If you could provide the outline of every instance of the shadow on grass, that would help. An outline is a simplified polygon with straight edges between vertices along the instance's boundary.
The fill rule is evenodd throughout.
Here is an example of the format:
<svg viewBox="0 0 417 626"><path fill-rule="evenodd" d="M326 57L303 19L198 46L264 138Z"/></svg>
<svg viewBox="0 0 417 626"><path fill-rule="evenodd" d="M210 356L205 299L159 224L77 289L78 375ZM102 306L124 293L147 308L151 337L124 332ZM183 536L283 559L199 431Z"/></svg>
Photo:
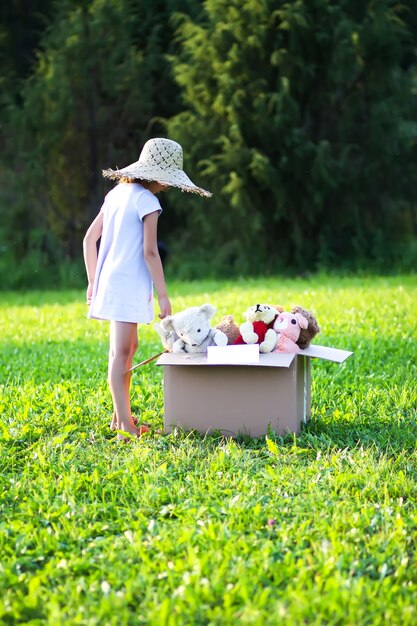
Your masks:
<svg viewBox="0 0 417 626"><path fill-rule="evenodd" d="M399 419L394 417L384 416L380 418L362 420L340 419L335 420L316 418L312 418L302 430L297 438L299 446L311 446L315 449L323 451L332 448L376 448L379 452L391 456L405 451L410 452L415 451L417 446L417 408L411 408ZM289 444L290 440L287 436L283 441Z"/></svg>
<svg viewBox="0 0 417 626"><path fill-rule="evenodd" d="M417 412L413 415L407 416L402 421L401 425L387 421L376 429L376 425L348 421L344 423L339 420L336 424L322 423L320 419L311 419L297 434L291 433L281 436L271 432L267 437L276 443L279 448L287 449L296 447L324 452L335 449L373 448L382 454L389 456L398 454L402 452L415 452L417 445ZM181 439L186 438L200 442L205 441L210 447L221 446L231 439L239 446L249 450L260 450L265 449L266 437L252 438L248 435L240 435L233 437L216 430L206 434L195 431L179 431L177 437ZM172 438L172 434L167 436Z"/></svg>

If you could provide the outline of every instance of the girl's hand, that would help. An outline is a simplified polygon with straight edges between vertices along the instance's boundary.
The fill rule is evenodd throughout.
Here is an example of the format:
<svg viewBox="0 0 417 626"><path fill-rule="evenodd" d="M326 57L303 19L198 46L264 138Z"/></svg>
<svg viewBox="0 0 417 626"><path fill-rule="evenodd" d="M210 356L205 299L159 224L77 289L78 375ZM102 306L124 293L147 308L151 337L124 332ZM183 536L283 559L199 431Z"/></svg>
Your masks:
<svg viewBox="0 0 417 626"><path fill-rule="evenodd" d="M159 298L158 297L158 301L161 313L157 316L161 319L162 319L172 314L172 310L170 301L168 297L169 296L163 296Z"/></svg>
<svg viewBox="0 0 417 626"><path fill-rule="evenodd" d="M91 284L89 283L87 288L86 297L86 302L89 306L91 303L93 287L93 284Z"/></svg>

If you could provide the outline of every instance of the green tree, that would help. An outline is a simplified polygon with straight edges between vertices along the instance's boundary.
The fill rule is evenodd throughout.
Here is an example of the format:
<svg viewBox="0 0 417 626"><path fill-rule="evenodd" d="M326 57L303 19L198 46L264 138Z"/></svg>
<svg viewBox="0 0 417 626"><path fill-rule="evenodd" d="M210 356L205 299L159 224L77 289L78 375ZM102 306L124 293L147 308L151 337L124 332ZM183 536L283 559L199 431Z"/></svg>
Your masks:
<svg viewBox="0 0 417 626"><path fill-rule="evenodd" d="M70 260L81 256L81 239L88 223L98 211L104 194L109 188L101 177L101 168L121 166L137 158L140 148L147 139L162 132L162 120L179 111L179 92L165 57L167 52L174 52L173 30L170 24L170 14L179 3L186 9L194 4L162 0L151 2L128 0L64 0L55 4L54 18L44 33L33 72L24 82L20 94L20 102L11 107L8 122L8 141L3 159L7 164L9 201L6 208L8 240L13 242L13 252L17 258L24 258L33 247L40 252L44 264L56 263L62 258Z"/></svg>
<svg viewBox="0 0 417 626"><path fill-rule="evenodd" d="M315 0L286 2L278 0L205 0L205 19L197 23L184 15L178 22L178 39L181 45L180 59L173 60L173 71L183 94L185 109L169 122L170 135L183 143L193 175L215 193L209 209L196 203L193 211L183 211L184 228L178 246L185 247L220 272L280 271L291 267L304 270L341 265L353 267L369 262L390 263L397 247L416 225L416 199L409 162L415 151L416 110L409 69L404 68L405 55L410 53L410 39L402 7L389 1Z"/></svg>

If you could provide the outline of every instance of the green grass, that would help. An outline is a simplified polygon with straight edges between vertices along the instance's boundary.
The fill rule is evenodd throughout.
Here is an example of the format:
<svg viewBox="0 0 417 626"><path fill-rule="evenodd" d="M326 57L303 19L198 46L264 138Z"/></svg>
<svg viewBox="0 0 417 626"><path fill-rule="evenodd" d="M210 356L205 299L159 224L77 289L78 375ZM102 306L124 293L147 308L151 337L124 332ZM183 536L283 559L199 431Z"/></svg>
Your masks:
<svg viewBox="0 0 417 626"><path fill-rule="evenodd" d="M325 362L313 362L312 419L299 435L267 440L228 440L178 432L168 436L150 435L131 445L117 445L108 427L112 407L106 381L107 324L86 320L83 292L2 294L0 309L0 624L97 625L151 624L160 626L253 624L260 625L414 625L417 591L417 487L417 276L390 278L347 278L281 279L173 284L170 291L175 310L209 301L217 307L215 322L225 313L233 313L239 323L246 307L260 300L287 307L297 303L314 310L323 330L315 342L355 351L353 357L341 365ZM162 372L152 364L133 373L133 410L161 429L163 420ZM159 339L152 326L140 327L140 346L136 363L160 350Z"/></svg>

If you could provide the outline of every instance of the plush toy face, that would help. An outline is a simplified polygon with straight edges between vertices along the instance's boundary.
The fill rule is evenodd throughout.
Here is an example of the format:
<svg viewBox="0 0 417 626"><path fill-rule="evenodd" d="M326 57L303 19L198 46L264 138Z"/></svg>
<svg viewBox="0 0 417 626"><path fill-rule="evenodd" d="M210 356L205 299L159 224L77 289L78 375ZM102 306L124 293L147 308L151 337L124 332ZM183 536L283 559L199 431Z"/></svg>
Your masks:
<svg viewBox="0 0 417 626"><path fill-rule="evenodd" d="M210 331L210 320L216 310L210 304L206 304L200 307L192 307L167 318L163 322L165 330L173 330L184 343L190 346L195 347L199 346L207 337Z"/></svg>
<svg viewBox="0 0 417 626"><path fill-rule="evenodd" d="M301 329L299 339L298 337L297 343L299 347L303 349L307 348L310 344L313 338L320 332L320 328L314 314L310 311L304 308L299 305L292 308L291 313L298 313L305 317L308 323L307 327Z"/></svg>
<svg viewBox="0 0 417 626"><path fill-rule="evenodd" d="M245 317L249 322L262 321L269 325L275 319L278 313L277 308L264 304L256 304L248 309L245 313Z"/></svg>
<svg viewBox="0 0 417 626"><path fill-rule="evenodd" d="M297 313L295 314L293 313L284 312L279 314L274 324L274 329L276 332L289 338L296 342L299 336L301 328L307 328L308 323L305 317Z"/></svg>

